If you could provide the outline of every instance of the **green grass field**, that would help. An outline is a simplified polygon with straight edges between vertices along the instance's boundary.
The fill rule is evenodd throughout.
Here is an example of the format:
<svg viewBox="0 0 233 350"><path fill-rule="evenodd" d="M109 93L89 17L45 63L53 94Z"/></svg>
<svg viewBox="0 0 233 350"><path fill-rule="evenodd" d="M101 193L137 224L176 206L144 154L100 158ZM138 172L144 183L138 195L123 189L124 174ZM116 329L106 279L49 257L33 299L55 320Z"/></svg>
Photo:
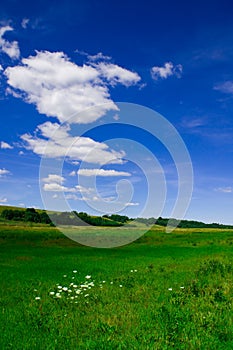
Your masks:
<svg viewBox="0 0 233 350"><path fill-rule="evenodd" d="M62 235L57 229L35 225L31 227L8 225L1 221L0 226L0 322L1 326L0 349L28 350L69 349L105 350L112 349L198 349L208 350L233 348L232 315L233 277L232 253L233 249L233 231L212 229L177 229L172 233L165 233L163 228L158 227L151 230L137 241L124 247L108 249L99 249L82 246ZM110 228L103 228L107 233Z"/></svg>

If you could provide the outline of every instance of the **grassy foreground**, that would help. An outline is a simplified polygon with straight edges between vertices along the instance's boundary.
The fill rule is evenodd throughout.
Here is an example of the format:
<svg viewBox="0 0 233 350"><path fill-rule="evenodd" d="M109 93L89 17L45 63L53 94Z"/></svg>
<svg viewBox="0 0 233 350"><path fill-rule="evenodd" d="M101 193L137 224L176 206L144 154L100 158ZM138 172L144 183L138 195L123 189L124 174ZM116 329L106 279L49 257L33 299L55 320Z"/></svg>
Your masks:
<svg viewBox="0 0 233 350"><path fill-rule="evenodd" d="M7 226L1 223L0 230L0 324L1 330L0 349L44 350L51 349L91 349L95 350L108 349L199 349L208 350L233 348L232 316L233 268L232 261L233 231L212 229L178 229L172 233L165 233L163 228L153 229L134 243L120 248L102 249L85 247L68 239L54 228L40 227Z"/></svg>

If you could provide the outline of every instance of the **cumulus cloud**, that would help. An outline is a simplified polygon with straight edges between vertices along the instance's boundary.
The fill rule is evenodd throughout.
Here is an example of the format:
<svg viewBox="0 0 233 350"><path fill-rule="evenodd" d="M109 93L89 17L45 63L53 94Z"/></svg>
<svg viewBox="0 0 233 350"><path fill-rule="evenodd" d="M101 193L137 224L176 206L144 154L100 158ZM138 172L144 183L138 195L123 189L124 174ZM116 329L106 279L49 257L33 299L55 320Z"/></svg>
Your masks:
<svg viewBox="0 0 233 350"><path fill-rule="evenodd" d="M60 125L56 123L47 122L38 126L35 135L27 134L22 135L21 138L24 142L24 147L29 150L32 150L35 154L49 158L64 157L73 161L79 161L79 160L91 163L103 164L108 163L122 164L125 154L123 151L119 152L109 149L108 144L97 142L87 137L77 137L69 135L70 125Z"/></svg>
<svg viewBox="0 0 233 350"><path fill-rule="evenodd" d="M58 183L54 182L55 183L45 183L43 186L44 191L57 192L77 192L77 189L75 188L70 188L62 185Z"/></svg>
<svg viewBox="0 0 233 350"><path fill-rule="evenodd" d="M1 141L0 146L1 149L13 149L13 147L9 144L7 142Z"/></svg>
<svg viewBox="0 0 233 350"><path fill-rule="evenodd" d="M127 172L121 171L112 170L98 169L79 169L77 172L78 175L85 176L99 176L106 177L127 176L131 176L131 174Z"/></svg>
<svg viewBox="0 0 233 350"><path fill-rule="evenodd" d="M79 185L77 185L73 187L68 187L61 184L57 182L48 182L43 185L43 190L47 192L53 192L72 193L79 193L87 195L89 195L95 190L92 188L90 188ZM44 180L46 180L45 178Z"/></svg>
<svg viewBox="0 0 233 350"><path fill-rule="evenodd" d="M59 175L55 174L49 174L47 178L43 178L43 180L42 178L43 182L52 183L56 183L60 184L64 183L65 179L65 178Z"/></svg>
<svg viewBox="0 0 233 350"><path fill-rule="evenodd" d="M154 80L162 79L166 79L170 76L174 75L179 78L180 78L182 74L183 68L181 64L175 65L171 62L166 62L163 67L156 66L152 67L151 71L151 75Z"/></svg>
<svg viewBox="0 0 233 350"><path fill-rule="evenodd" d="M13 41L11 42L5 39L4 38L5 33L9 31L13 31L13 28L10 26L5 26L0 28L0 51L4 52L6 54L12 59L18 59L20 55L20 50L17 41Z"/></svg>
<svg viewBox="0 0 233 350"><path fill-rule="evenodd" d="M117 65L109 63L103 62L101 62L93 66L100 72L101 76L105 78L111 85L115 85L119 83L126 86L134 85L139 82L141 78L139 76L137 73L127 70Z"/></svg>
<svg viewBox="0 0 233 350"><path fill-rule="evenodd" d="M215 90L225 93L229 94L233 94L233 81L226 81L226 82L218 84L214 86L214 90Z"/></svg>
<svg viewBox="0 0 233 350"><path fill-rule="evenodd" d="M8 169L3 168L1 169L0 170L0 177L4 176L5 175L9 175L10 173L10 171L6 170Z"/></svg>
<svg viewBox="0 0 233 350"><path fill-rule="evenodd" d="M72 123L89 123L94 121L103 116L108 110L119 110L110 97L108 85L122 84L128 86L136 84L140 79L137 73L132 72L119 66L105 62L85 64L81 66L71 62L67 56L62 52L37 51L35 56L22 59L22 64L12 67L8 67L5 71L8 81L9 86L27 102L35 105L40 113L44 114L49 117L57 117L60 122L65 122L72 116ZM81 113L87 110L89 112Z"/></svg>

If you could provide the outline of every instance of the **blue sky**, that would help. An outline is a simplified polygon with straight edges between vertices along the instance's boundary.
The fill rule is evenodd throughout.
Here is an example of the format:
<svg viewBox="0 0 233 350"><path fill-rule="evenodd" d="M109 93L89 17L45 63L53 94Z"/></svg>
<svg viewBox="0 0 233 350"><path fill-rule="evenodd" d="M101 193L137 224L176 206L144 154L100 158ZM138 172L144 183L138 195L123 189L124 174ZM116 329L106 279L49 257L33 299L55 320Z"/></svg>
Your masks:
<svg viewBox="0 0 233 350"><path fill-rule="evenodd" d="M232 164L233 138L233 46L233 5L231 1L165 1L73 1L42 1L36 5L26 1L9 1L0 5L0 103L1 107L0 150L0 204L5 205L63 208L64 200L73 210L97 213L103 196L107 212L114 209L130 216L139 216L146 201L147 183L154 165L150 160L153 156L160 165L160 171L155 167L154 183L161 189L162 173L166 181L167 194L161 216L171 216L179 188L175 163L165 146L144 131L124 125L127 111L116 103L122 102L142 105L159 113L178 130L189 152L193 168L193 195L185 217L189 219L233 224L233 168ZM149 162L142 170L136 162L138 157ZM155 207L162 201L163 193L155 194ZM143 148L137 148L133 141L145 146L149 153ZM132 125L138 126L138 120L131 116ZM41 157L45 157L44 167L41 172ZM55 167L64 161L61 171ZM97 191L93 188L95 176ZM119 187L118 199L116 189L117 183ZM151 116L151 128L155 127ZM136 118L144 118L143 113ZM145 118L150 118L145 111Z"/></svg>

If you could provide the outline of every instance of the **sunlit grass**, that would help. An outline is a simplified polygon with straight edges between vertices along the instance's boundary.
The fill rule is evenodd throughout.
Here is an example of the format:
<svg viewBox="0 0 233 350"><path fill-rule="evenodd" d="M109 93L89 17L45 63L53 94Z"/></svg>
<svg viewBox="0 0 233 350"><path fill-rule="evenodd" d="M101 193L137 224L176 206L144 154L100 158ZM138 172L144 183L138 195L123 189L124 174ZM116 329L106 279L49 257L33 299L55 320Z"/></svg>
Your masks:
<svg viewBox="0 0 233 350"><path fill-rule="evenodd" d="M163 349L233 349L232 326L232 297L233 293L232 242L232 231L212 230L178 230L168 235L161 229L152 230L133 244L121 248L107 249L97 249L85 247L68 239L54 228L44 228L2 227L0 233L0 276L1 280L0 299L1 349Z"/></svg>

